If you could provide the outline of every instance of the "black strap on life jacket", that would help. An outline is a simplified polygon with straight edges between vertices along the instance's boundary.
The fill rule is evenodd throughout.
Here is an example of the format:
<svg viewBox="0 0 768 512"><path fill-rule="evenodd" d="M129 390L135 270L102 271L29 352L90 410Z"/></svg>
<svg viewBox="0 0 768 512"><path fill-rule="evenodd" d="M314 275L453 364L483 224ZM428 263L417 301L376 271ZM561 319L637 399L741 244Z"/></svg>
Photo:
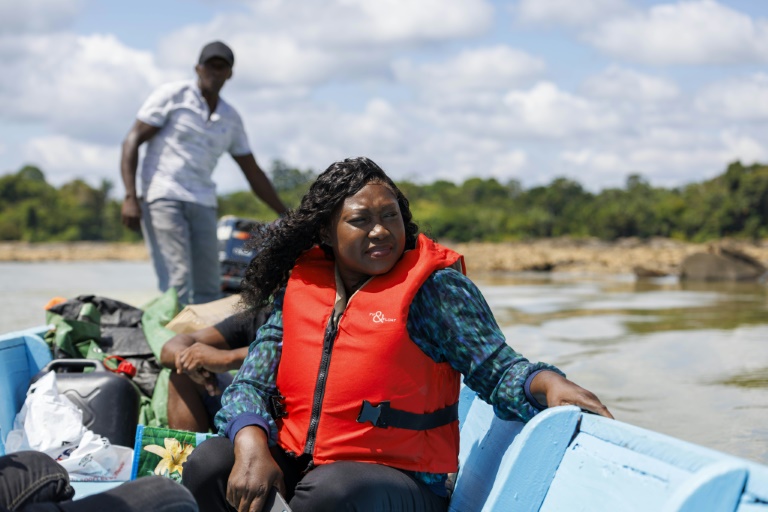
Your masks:
<svg viewBox="0 0 768 512"><path fill-rule="evenodd" d="M269 411L274 419L281 418L287 416L287 412L284 404L285 397L278 393L278 394L269 396L269 401L267 405Z"/></svg>
<svg viewBox="0 0 768 512"><path fill-rule="evenodd" d="M369 421L375 426L381 428L391 427L412 430L427 430L446 425L458 420L458 402L430 413L413 413L391 408L389 401L384 401L375 406L365 399L356 422L363 423Z"/></svg>

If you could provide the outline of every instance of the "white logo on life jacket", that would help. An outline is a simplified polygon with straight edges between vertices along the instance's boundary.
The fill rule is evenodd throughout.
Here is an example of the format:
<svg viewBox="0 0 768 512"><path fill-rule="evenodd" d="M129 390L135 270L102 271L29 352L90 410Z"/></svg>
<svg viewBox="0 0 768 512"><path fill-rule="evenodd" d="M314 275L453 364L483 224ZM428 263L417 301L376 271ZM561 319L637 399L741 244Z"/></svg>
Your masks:
<svg viewBox="0 0 768 512"><path fill-rule="evenodd" d="M396 322L396 319L390 318L386 318L382 312L378 311L374 313L372 312L368 314L372 317L372 321L375 323Z"/></svg>

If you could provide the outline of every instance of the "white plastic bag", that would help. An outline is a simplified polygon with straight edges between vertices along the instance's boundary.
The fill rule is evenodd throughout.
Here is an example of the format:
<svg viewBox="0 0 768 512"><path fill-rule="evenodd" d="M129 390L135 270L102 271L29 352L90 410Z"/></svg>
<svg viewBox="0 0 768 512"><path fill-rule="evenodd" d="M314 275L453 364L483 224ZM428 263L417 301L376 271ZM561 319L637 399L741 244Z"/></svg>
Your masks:
<svg viewBox="0 0 768 512"><path fill-rule="evenodd" d="M67 457L56 460L67 470L72 481L83 481L130 480L133 450L122 446L112 445L107 438L98 435L87 429L77 447L69 453Z"/></svg>
<svg viewBox="0 0 768 512"><path fill-rule="evenodd" d="M87 429L83 426L82 413L66 396L59 394L56 385L56 374L52 370L30 386L24 403L20 411L15 418L13 430L9 432L6 443L6 449L7 453L23 450L34 450L46 452L50 450L57 451L66 446L76 446Z"/></svg>
<svg viewBox="0 0 768 512"><path fill-rule="evenodd" d="M8 435L6 441L6 452L10 453L23 450L35 450L45 452L66 468L72 481L111 480L129 480L133 455L133 449L112 445L107 438L102 437L85 428L82 423L82 413L66 396L59 394L56 384L56 374L52 370L30 386L25 402L14 420L14 428Z"/></svg>

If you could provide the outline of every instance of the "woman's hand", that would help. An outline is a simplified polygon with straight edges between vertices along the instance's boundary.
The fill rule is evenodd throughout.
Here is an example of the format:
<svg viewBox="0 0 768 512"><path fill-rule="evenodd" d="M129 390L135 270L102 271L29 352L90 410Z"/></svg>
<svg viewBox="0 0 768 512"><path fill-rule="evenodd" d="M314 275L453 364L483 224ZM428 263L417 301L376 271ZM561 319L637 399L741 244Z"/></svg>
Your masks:
<svg viewBox="0 0 768 512"><path fill-rule="evenodd" d="M229 477L227 485L226 496L228 503L240 512L257 512L261 511L272 488L275 487L284 497L286 493L282 471L272 456L269 450L266 433L258 426L248 426L239 431L235 438L234 446L235 450L235 463Z"/></svg>
<svg viewBox="0 0 768 512"><path fill-rule="evenodd" d="M600 401L596 395L552 371L542 371L533 378L530 387L531 392L538 401L550 407L565 405L576 405L583 409L609 418L614 418L608 410Z"/></svg>

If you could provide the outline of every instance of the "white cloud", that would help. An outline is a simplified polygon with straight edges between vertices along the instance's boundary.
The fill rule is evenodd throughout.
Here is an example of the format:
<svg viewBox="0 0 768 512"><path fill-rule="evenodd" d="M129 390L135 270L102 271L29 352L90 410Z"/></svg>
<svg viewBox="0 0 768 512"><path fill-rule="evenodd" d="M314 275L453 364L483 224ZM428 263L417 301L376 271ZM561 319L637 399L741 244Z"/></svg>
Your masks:
<svg viewBox="0 0 768 512"><path fill-rule="evenodd" d="M418 2L407 0L381 0L373 3L368 0L332 0L324 2L297 2L290 0L265 0L252 3L253 17L250 21L258 24L259 29L269 27L271 32L279 31L308 42L321 45L354 44L410 44L426 41L439 41L474 36L490 27L494 12L492 6L484 0L422 0Z"/></svg>
<svg viewBox="0 0 768 512"><path fill-rule="evenodd" d="M628 3L624 0L521 0L518 5L517 10L520 20L527 23L559 24L569 26L581 26L597 22L628 11L629 7Z"/></svg>
<svg viewBox="0 0 768 512"><path fill-rule="evenodd" d="M368 101L359 111L345 112L336 107L307 103L261 112L247 121L257 159L263 163L267 163L267 155L278 155L292 165L321 170L334 161L351 156L367 155L381 165L394 179L411 179L417 181L431 181L438 178L459 182L472 176L495 177L504 181L519 173L529 162L525 150L510 145L509 124L514 121L501 114L489 120L499 126L488 128L489 118L475 112L473 122L466 122L462 115L471 115L471 111L457 113L429 105L411 108L410 104L394 103L378 98ZM218 171L218 181L224 188L227 173ZM505 110L497 95L496 109ZM258 133L270 133L265 141Z"/></svg>
<svg viewBox="0 0 768 512"><path fill-rule="evenodd" d="M0 3L0 33L6 35L28 33L41 33L65 28L70 26L83 7L83 0L33 0L13 1L5 0Z"/></svg>
<svg viewBox="0 0 768 512"><path fill-rule="evenodd" d="M703 89L697 96L695 102L697 108L700 112L714 116L737 120L768 120L768 75L761 73L748 77L740 77L712 84Z"/></svg>
<svg viewBox="0 0 768 512"><path fill-rule="evenodd" d="M672 187L691 182L698 182L722 173L730 162L740 160L746 164L765 160L768 156L768 147L751 134L731 128L710 134L682 132L666 129L655 130L638 138L626 138L614 141L609 145L596 141L588 147L565 150L559 153L563 171L574 176L593 190L609 187L623 187L628 175L638 173L657 186Z"/></svg>
<svg viewBox="0 0 768 512"><path fill-rule="evenodd" d="M339 73L361 73L374 67L384 70L387 65L374 55L367 60L354 52L336 52L321 46L308 45L287 34L253 31L228 31L227 35L223 35L212 29L208 35L203 35L198 27L192 26L176 32L164 40L160 49L160 64L190 76L197 61L202 41L223 40L233 49L235 60L233 80L228 87L243 89L258 87L299 87L316 85L329 80Z"/></svg>
<svg viewBox="0 0 768 512"><path fill-rule="evenodd" d="M106 146L88 143L63 135L51 135L31 139L20 149L24 160L40 167L44 172L48 182L57 186L78 178L83 179L95 187L105 178L120 186L118 169L119 155L119 148L116 144Z"/></svg>
<svg viewBox="0 0 768 512"><path fill-rule="evenodd" d="M18 60L6 63L4 72L0 77L0 119L34 121L61 132L97 140L124 135L139 106L153 86L162 80L161 73L155 69L151 54L125 47L112 36L79 36L63 34L55 34L50 36L20 37L21 46ZM4 38L0 40L0 48L6 48L13 43Z"/></svg>
<svg viewBox="0 0 768 512"><path fill-rule="evenodd" d="M528 155L524 150L512 147L509 142L500 138L485 137L469 131L447 127L443 130L436 130L423 133L417 144L409 144L406 155L388 155L385 161L395 163L392 168L396 170L398 177L420 182L431 182L440 179L459 183L472 177L495 178L504 183L518 174L528 165Z"/></svg>
<svg viewBox="0 0 768 512"><path fill-rule="evenodd" d="M627 159L635 169L642 170L642 174L653 178L655 183L664 182L672 182L679 181L680 174L688 174L693 170L699 173L691 177L696 181L706 179L723 171L726 161L722 147L713 146L709 147L701 146L694 148L678 148L642 147L630 150L627 155Z"/></svg>
<svg viewBox="0 0 768 512"><path fill-rule="evenodd" d="M652 6L648 12L610 20L586 33L584 37L602 51L621 58L657 65L682 64L703 64L765 62L768 57L768 24L763 20L755 21L748 16L712 0L697 0Z"/></svg>
<svg viewBox="0 0 768 512"><path fill-rule="evenodd" d="M374 2L367 0L341 0L334 2L345 10L349 9L358 11L358 24L339 33L351 32L362 40L371 40L381 42L394 42L420 40L433 41L477 35L490 26L493 14L493 8L483 0L421 0L417 2L410 0L381 0Z"/></svg>
<svg viewBox="0 0 768 512"><path fill-rule="evenodd" d="M600 132L617 128L620 124L620 120L614 112L588 100L560 90L555 84L548 82L541 82L528 91L511 91L504 98L504 104L509 108L509 117L518 127L520 131L546 137L554 138L589 132Z"/></svg>
<svg viewBox="0 0 768 512"><path fill-rule="evenodd" d="M622 160L616 153L600 152L590 148L563 152L561 158L564 162L581 167L591 167L600 170L608 170L615 169L624 164Z"/></svg>
<svg viewBox="0 0 768 512"><path fill-rule="evenodd" d="M403 123L398 110L385 100L375 98L368 102L360 117L347 124L348 136L358 138L363 141L375 141L374 145L388 145L401 143Z"/></svg>
<svg viewBox="0 0 768 512"><path fill-rule="evenodd" d="M301 141L311 147L318 146L328 148L322 151L314 150L314 154L329 154L330 158L314 162L314 165L324 167L335 161L346 157L363 155L374 156L402 151L406 145L410 134L408 124L402 118L400 112L385 100L374 98L369 101L360 112L340 112L335 109L329 110L317 109L306 117L308 122L299 137ZM294 112L294 122L299 122L303 115L299 112ZM331 156L330 151L334 152Z"/></svg>
<svg viewBox="0 0 768 512"><path fill-rule="evenodd" d="M585 90L592 96L623 101L627 100L631 101L650 102L664 101L678 98L680 91L676 84L670 81L614 65L599 74L588 79L585 84Z"/></svg>
<svg viewBox="0 0 768 512"><path fill-rule="evenodd" d="M733 66L727 69L735 78L709 84L699 79L719 72L710 62L754 62L766 56L766 23L711 0L684 1L651 7L639 14L621 0L522 0L516 3L521 21L580 27L597 47L618 57L609 59L571 38L573 31L546 30L516 50L515 35L492 31L494 10L486 0L407 1L332 0L325 2L279 0L231 1L209 9L218 13L186 27L170 22L155 51L134 49L111 33L80 35L60 30L77 19L65 13L80 2L30 0L41 18L18 33L0 29L0 54L5 66L0 79L0 158L3 168L15 169L30 161L60 182L83 176L96 183L105 176L120 186L118 170L119 146L139 106L154 86L169 79L190 78L202 43L218 38L228 42L236 52L235 76L222 93L242 114L254 153L264 168L276 157L304 169L322 170L333 161L349 156L368 155L399 179L460 181L475 176L519 179L525 187L567 174L589 188L623 186L627 173L640 172L655 184L672 186L720 173L731 160L766 160L768 143L762 139L768 112L768 76ZM247 189L247 184L230 157L223 156L214 177L222 192ZM632 65L631 60L653 63L702 63L702 67L655 71ZM4 27L7 4L0 0L0 28ZM701 90L694 98L691 76Z"/></svg>
<svg viewBox="0 0 768 512"><path fill-rule="evenodd" d="M387 0L372 2L365 0L335 0L327 2L299 2L283 0L263 0L250 4L251 12L218 15L206 24L191 25L176 31L164 39L159 50L159 63L178 67L191 66L195 61L202 41L220 39L231 45L236 55L235 72L240 79L236 87L274 85L315 85L329 81L376 76L386 78L390 72L390 61L395 52L430 44L477 36L490 28L493 20L493 8L484 0L428 0L417 2L405 0Z"/></svg>
<svg viewBox="0 0 768 512"><path fill-rule="evenodd" d="M229 38L237 55L246 56L237 62L236 69L238 86L291 85L314 85L327 81L347 66L364 69L368 64L364 62L354 62L323 48L300 44L296 39L276 34L265 35L257 34L239 34Z"/></svg>
<svg viewBox="0 0 768 512"><path fill-rule="evenodd" d="M628 175L639 174L658 186L675 186L682 182L697 181L708 178L722 171L724 164L720 162L721 153L715 150L703 148L696 149L684 148L671 149L648 146L638 147L637 142L634 147L629 147L625 150L592 148L587 148L574 151L566 151L561 154L564 173L573 176L590 190L596 191L611 187L624 187ZM589 179L584 181L585 173Z"/></svg>
<svg viewBox="0 0 768 512"><path fill-rule="evenodd" d="M494 154L492 161L487 171L489 177L493 177L502 182L506 181L519 174L522 169L524 169L529 162L528 156L526 152L518 149Z"/></svg>
<svg viewBox="0 0 768 512"><path fill-rule="evenodd" d="M335 105L315 103L308 101L298 102L292 105L287 103L276 108L265 105L263 109L250 111L255 115L244 114L244 118L254 154L261 165L268 165L270 159L277 157L301 168L323 169L334 161L351 156L367 155L377 161L387 155L403 155L408 153L411 147L419 144L417 124L407 113L384 99L373 97L357 111L345 111ZM242 108L240 112L249 112Z"/></svg>
<svg viewBox="0 0 768 512"><path fill-rule="evenodd" d="M764 162L768 161L768 147L765 143L758 141L756 137L731 129L726 129L721 134L721 139L724 145L725 158L729 162L738 160L747 165L758 162Z"/></svg>
<svg viewBox="0 0 768 512"><path fill-rule="evenodd" d="M437 91L442 93L464 91L476 92L486 90L495 91L508 89L541 73L546 67L543 61L522 51L502 45L461 51L449 60L435 63L414 64L410 61L402 60L395 63L393 67L396 78L402 82L420 89L430 95Z"/></svg>

